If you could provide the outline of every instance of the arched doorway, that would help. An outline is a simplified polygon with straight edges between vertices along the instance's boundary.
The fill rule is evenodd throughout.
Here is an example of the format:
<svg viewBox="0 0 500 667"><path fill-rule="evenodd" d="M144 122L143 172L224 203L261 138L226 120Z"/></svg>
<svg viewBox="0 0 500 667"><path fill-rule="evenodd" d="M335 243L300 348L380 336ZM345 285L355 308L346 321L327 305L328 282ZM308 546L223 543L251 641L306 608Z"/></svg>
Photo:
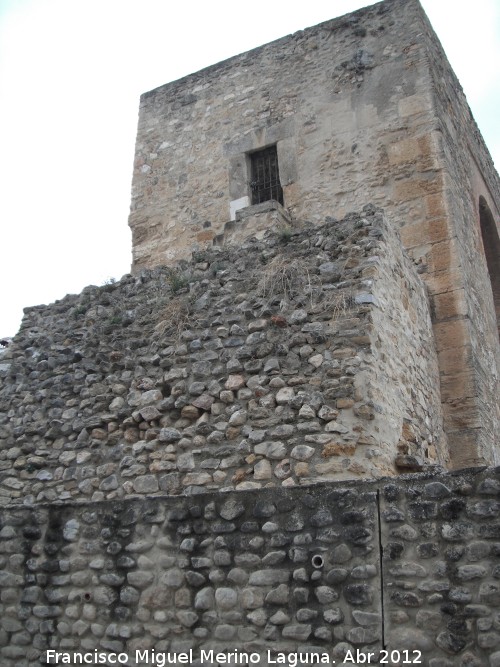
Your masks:
<svg viewBox="0 0 500 667"><path fill-rule="evenodd" d="M480 225L484 251L492 289L498 330L500 335L500 238L491 212L484 197L480 195L479 202L479 209Z"/></svg>

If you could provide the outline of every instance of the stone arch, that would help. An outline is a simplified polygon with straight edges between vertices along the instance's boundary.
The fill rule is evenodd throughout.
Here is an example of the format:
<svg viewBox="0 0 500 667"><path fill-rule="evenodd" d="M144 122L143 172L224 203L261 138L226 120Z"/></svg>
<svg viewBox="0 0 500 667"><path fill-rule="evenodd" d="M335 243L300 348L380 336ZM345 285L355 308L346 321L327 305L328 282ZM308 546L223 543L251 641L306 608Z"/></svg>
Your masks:
<svg viewBox="0 0 500 667"><path fill-rule="evenodd" d="M497 228L491 211L484 197L480 195L479 200L479 219L484 252L492 289L497 325L500 338L500 240Z"/></svg>

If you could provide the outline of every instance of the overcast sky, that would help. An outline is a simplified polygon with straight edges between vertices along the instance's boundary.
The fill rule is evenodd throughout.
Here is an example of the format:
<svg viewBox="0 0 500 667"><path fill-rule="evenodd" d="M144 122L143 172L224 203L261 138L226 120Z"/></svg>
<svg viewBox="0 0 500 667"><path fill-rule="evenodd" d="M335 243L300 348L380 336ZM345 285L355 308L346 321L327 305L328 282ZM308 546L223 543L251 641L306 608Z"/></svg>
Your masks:
<svg viewBox="0 0 500 667"><path fill-rule="evenodd" d="M131 240L127 223L139 97L141 93L231 56L290 33L343 14L370 3L365 0L312 0L305 2L254 0L246 4L225 0L53 0L0 0L0 241L2 250L0 264L0 336L14 335L19 325L23 306L52 302L89 284L101 284L112 277L117 279L130 270ZM498 168L500 158L500 0L423 0L424 7L468 96L469 103Z"/></svg>

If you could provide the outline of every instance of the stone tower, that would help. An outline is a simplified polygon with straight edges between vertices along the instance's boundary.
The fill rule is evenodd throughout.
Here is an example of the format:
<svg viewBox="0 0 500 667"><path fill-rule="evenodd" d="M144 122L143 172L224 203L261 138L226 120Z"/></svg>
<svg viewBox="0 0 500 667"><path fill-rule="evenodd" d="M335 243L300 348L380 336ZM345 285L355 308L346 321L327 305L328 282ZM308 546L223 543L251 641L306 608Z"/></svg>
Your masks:
<svg viewBox="0 0 500 667"><path fill-rule="evenodd" d="M118 282L86 289L50 305L26 309L21 330L0 358L0 660L2 667L37 667L41 664L207 665L418 664L428 667L499 667L500 531L499 404L499 180L457 81L417 0L389 0L268 44L142 95L132 195L133 271Z"/></svg>
<svg viewBox="0 0 500 667"><path fill-rule="evenodd" d="M270 43L144 94L141 99L130 221L133 237L133 271L170 262L213 243L238 243L248 235L261 235L276 224L298 229L306 223L319 225L370 203L382 207L389 222L400 230L401 238L427 288L439 368L442 408L453 468L497 461L494 442L499 426L499 230L500 182L457 80L418 0L389 0ZM259 163L263 181L271 177L280 191L259 186Z"/></svg>

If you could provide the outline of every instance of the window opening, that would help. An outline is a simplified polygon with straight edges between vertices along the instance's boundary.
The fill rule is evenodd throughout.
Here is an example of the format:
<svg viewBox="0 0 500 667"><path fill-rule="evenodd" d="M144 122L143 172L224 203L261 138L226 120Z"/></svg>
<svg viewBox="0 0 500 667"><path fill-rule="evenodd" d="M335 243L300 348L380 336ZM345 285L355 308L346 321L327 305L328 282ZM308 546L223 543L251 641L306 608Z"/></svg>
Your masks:
<svg viewBox="0 0 500 667"><path fill-rule="evenodd" d="M274 199L283 205L283 191L280 183L277 151L276 144L260 151L250 154L251 164L251 181L250 185L252 194L252 204L257 204Z"/></svg>

